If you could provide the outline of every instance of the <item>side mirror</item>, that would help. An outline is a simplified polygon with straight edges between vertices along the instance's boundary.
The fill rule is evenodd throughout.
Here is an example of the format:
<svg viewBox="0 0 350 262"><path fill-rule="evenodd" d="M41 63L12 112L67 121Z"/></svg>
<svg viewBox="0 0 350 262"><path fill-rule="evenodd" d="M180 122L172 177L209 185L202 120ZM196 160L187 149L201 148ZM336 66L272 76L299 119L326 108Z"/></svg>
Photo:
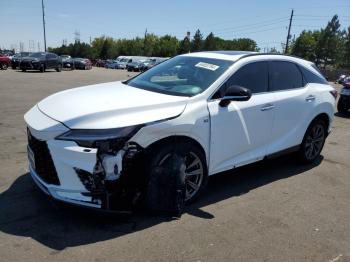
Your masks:
<svg viewBox="0 0 350 262"><path fill-rule="evenodd" d="M251 91L248 89L240 86L234 85L229 87L228 87L223 98L221 100L219 104L221 107L225 107L228 106L231 101L246 101L250 99L251 97Z"/></svg>

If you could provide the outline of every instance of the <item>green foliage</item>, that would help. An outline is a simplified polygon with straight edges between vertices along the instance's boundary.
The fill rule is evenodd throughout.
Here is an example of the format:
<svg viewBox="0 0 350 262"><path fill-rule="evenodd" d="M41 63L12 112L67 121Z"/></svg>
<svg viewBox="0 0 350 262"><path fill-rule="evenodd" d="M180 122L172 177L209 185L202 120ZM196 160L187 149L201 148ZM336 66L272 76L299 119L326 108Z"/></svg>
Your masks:
<svg viewBox="0 0 350 262"><path fill-rule="evenodd" d="M203 50L207 51L211 51L219 49L218 48L218 42L213 33L211 32L206 38L204 41L203 48Z"/></svg>
<svg viewBox="0 0 350 262"><path fill-rule="evenodd" d="M63 46L55 48L50 48L49 50L58 54L59 55L68 54L74 57L85 57L95 59L99 58L104 59L114 59L121 55L142 56L171 57L180 54L205 50L241 50L256 51L258 50L256 42L254 40L245 38L240 39L226 40L216 37L211 32L203 41L203 36L198 28L192 40L187 37L180 41L176 37L169 35L165 35L160 37L153 34L145 34L144 38L137 37L133 39L114 39L110 37L103 36L95 38L90 45L86 43L82 43L78 42L69 44L68 46Z"/></svg>
<svg viewBox="0 0 350 262"><path fill-rule="evenodd" d="M293 44L291 54L301 57L316 63L319 66L324 68L328 66L335 67L350 67L350 58L349 60L350 50L349 35L350 27L347 32L340 30L340 23L337 15L334 16L327 24L325 28L313 31L303 31L298 37Z"/></svg>
<svg viewBox="0 0 350 262"><path fill-rule="evenodd" d="M345 35L343 39L343 43L344 43L343 47L343 51L344 57L343 55L342 65L345 67L350 68L350 27L349 25L347 32L345 32Z"/></svg>
<svg viewBox="0 0 350 262"><path fill-rule="evenodd" d="M194 38L193 36L193 40L191 44L191 51L194 52L198 52L202 50L203 41L203 37L199 29L195 32Z"/></svg>
<svg viewBox="0 0 350 262"><path fill-rule="evenodd" d="M191 43L189 38L187 37L186 37L180 42L179 49L178 53L181 54L189 53L191 50Z"/></svg>
<svg viewBox="0 0 350 262"><path fill-rule="evenodd" d="M292 46L292 54L306 59L311 61L315 61L316 57L316 49L317 43L319 36L319 32L315 31L314 32L310 31L306 31L304 30L296 40L295 42Z"/></svg>

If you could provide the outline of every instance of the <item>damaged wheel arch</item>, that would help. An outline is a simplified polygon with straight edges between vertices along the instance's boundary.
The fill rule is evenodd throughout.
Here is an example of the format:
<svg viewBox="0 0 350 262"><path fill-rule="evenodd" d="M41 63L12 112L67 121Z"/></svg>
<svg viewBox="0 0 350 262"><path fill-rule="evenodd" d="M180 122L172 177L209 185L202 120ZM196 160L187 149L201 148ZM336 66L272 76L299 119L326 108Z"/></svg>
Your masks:
<svg viewBox="0 0 350 262"><path fill-rule="evenodd" d="M158 212L167 212L176 216L181 215L185 204L195 201L205 188L208 180L208 170L204 151L200 144L191 138L180 136L172 136L158 141L147 148L149 153L148 168L147 166L149 180L147 186L147 193L146 197L148 209Z"/></svg>

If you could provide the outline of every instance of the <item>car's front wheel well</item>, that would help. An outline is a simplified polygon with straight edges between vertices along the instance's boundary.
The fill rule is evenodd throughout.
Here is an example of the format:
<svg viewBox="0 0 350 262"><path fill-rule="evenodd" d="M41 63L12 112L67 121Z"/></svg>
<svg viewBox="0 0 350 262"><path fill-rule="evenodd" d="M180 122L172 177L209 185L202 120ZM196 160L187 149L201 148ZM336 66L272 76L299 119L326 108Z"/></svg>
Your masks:
<svg viewBox="0 0 350 262"><path fill-rule="evenodd" d="M149 145L146 149L148 153L154 152L161 147L168 144L172 144L175 146L181 144L181 143L190 144L196 147L200 150L201 150L204 156L206 156L206 153L204 149L200 143L191 137L178 135L176 135L172 136L166 137L155 142Z"/></svg>

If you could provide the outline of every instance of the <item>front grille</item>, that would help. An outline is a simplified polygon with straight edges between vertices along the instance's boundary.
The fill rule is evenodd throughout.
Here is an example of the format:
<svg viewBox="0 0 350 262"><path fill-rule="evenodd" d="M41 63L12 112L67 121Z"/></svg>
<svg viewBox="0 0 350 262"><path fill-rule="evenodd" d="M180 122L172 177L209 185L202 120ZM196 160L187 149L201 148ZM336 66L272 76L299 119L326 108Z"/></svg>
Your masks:
<svg viewBox="0 0 350 262"><path fill-rule="evenodd" d="M46 142L36 139L30 132L28 128L27 132L28 138L28 144L30 148L33 152L34 153L35 165L35 170L38 176L45 182L49 184L60 185L60 184L57 173Z"/></svg>

